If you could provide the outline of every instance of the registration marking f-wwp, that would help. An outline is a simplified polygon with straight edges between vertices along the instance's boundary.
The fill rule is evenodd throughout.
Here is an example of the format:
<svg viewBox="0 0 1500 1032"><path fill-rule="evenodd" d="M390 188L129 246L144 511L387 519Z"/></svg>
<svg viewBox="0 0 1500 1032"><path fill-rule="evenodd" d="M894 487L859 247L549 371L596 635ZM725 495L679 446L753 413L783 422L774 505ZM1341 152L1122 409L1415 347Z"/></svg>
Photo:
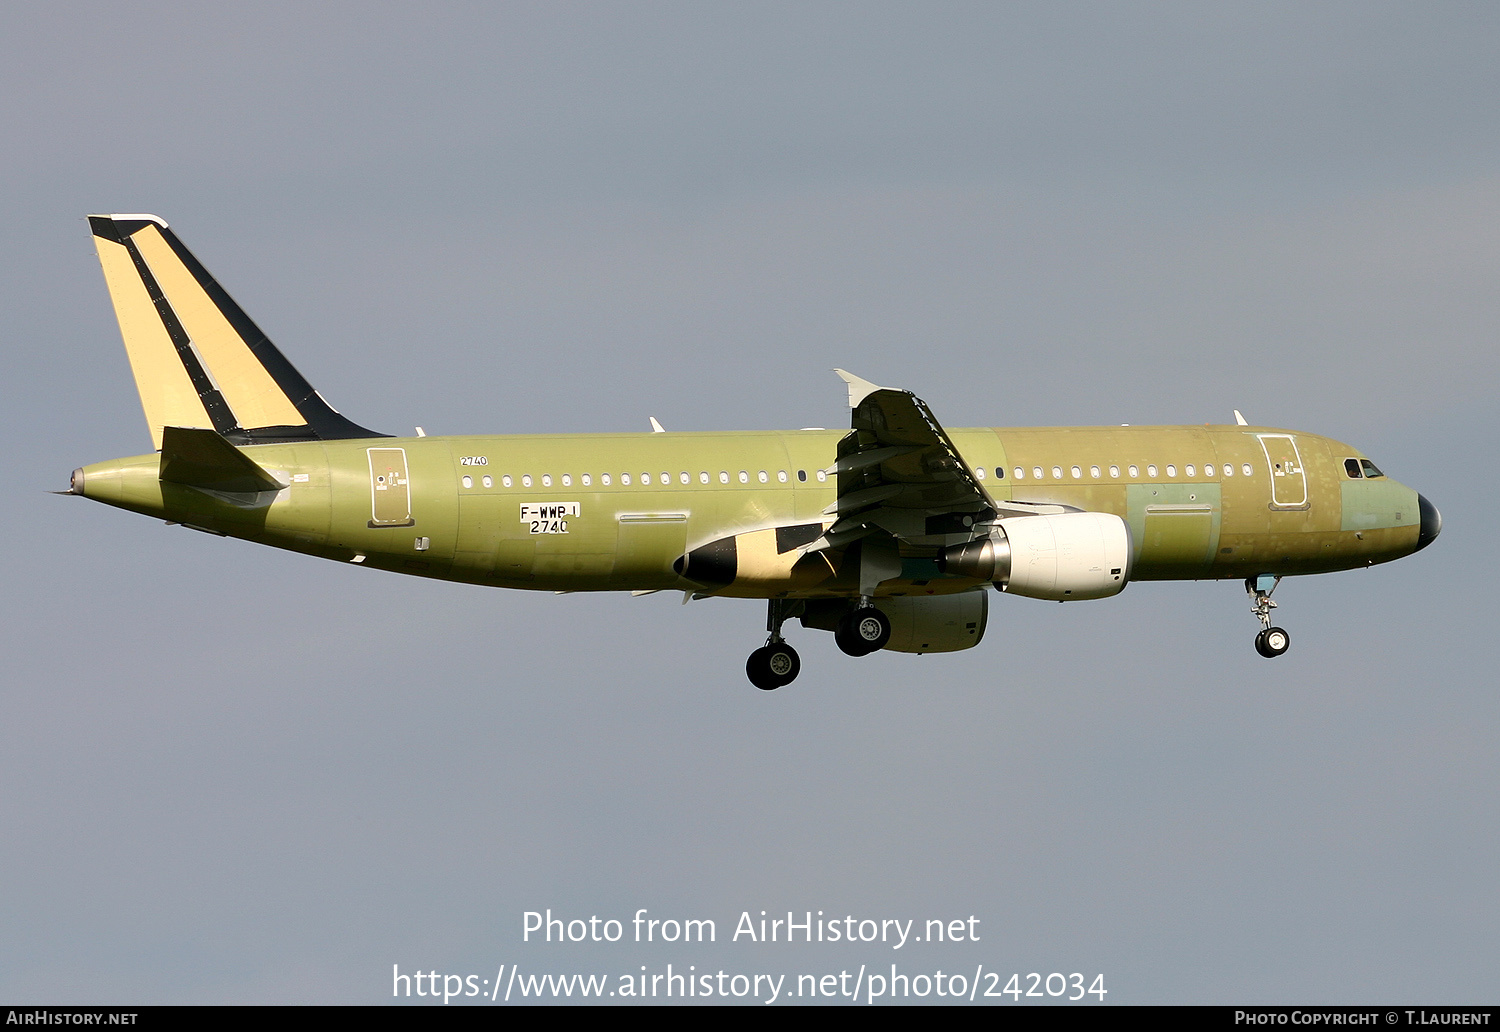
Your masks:
<svg viewBox="0 0 1500 1032"><path fill-rule="evenodd" d="M580 504L576 502L553 502L551 503L523 503L519 505L520 522L529 524L529 534L568 534L567 518L580 516Z"/></svg>

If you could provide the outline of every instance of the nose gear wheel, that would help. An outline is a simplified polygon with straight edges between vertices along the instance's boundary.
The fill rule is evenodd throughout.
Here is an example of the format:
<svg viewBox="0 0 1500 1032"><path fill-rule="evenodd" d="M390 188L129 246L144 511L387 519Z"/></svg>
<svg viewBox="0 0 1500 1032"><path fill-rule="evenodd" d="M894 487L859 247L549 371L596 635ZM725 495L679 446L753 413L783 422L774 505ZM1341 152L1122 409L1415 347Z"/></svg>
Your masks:
<svg viewBox="0 0 1500 1032"><path fill-rule="evenodd" d="M1261 621L1262 629L1255 638L1255 649L1262 657L1273 658L1281 656L1289 649L1290 635L1285 629L1271 625L1271 612L1278 604L1269 597L1282 579L1280 575L1262 574L1245 580L1246 589L1252 600L1252 613Z"/></svg>
<svg viewBox="0 0 1500 1032"><path fill-rule="evenodd" d="M1278 627L1270 627L1263 630L1256 636L1255 646L1258 653L1267 658L1274 658L1285 653L1289 647L1290 639L1288 632Z"/></svg>

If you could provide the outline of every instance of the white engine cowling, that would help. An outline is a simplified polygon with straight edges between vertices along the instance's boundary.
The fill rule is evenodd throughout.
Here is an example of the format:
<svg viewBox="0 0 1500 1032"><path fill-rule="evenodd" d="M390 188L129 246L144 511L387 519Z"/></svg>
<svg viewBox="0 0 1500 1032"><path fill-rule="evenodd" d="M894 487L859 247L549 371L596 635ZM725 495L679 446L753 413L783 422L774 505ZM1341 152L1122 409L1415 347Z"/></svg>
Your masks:
<svg viewBox="0 0 1500 1032"><path fill-rule="evenodd" d="M984 589L946 595L882 597L873 602L891 621L892 633L884 649L911 653L950 652L971 648L982 640L987 620L988 596ZM853 608L854 602L842 599L820 599L807 601L801 621L805 627L832 631L836 629L839 620Z"/></svg>
<svg viewBox="0 0 1500 1032"><path fill-rule="evenodd" d="M958 651L976 646L983 636L987 620L988 596L983 589L956 594L944 595L878 598L875 605L891 619L892 631L885 650L915 653Z"/></svg>
<svg viewBox="0 0 1500 1032"><path fill-rule="evenodd" d="M1007 593L1042 599L1062 601L1104 598L1120 593L1129 579L1132 548L1129 526L1119 517L1108 513L1084 512L1005 518L988 538L949 548L943 556L946 571L992 581Z"/></svg>

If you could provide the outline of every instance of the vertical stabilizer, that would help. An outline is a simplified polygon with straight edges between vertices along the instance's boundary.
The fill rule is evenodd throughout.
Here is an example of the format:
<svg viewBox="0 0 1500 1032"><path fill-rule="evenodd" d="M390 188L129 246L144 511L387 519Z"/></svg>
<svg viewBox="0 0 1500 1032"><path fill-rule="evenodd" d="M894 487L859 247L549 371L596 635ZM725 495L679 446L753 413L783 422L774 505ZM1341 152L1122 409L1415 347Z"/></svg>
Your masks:
<svg viewBox="0 0 1500 1032"><path fill-rule="evenodd" d="M155 448L160 450L165 426L208 428L238 444L385 436L353 423L332 409L230 297L159 217L145 214L90 215L90 225Z"/></svg>

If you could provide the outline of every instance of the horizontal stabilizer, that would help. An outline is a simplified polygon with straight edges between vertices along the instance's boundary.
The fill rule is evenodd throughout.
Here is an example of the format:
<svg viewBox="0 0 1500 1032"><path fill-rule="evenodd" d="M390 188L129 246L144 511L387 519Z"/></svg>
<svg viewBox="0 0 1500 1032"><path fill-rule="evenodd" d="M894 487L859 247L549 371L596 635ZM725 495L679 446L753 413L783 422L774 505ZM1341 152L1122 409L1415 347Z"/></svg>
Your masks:
<svg viewBox="0 0 1500 1032"><path fill-rule="evenodd" d="M159 477L161 481L213 491L240 494L281 491L285 486L213 430L167 426L163 432Z"/></svg>

